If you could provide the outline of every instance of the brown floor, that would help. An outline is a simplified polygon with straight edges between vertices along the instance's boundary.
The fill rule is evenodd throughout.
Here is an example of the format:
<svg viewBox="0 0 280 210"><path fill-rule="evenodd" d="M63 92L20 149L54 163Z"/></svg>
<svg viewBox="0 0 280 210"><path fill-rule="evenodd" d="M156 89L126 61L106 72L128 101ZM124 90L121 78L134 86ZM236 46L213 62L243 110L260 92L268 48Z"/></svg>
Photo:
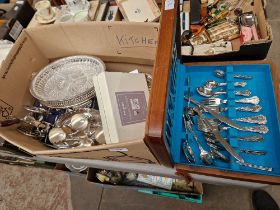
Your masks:
<svg viewBox="0 0 280 210"><path fill-rule="evenodd" d="M64 172L42 169L38 170L0 164L0 210L95 210L154 210L165 210L174 209L197 210L207 209L210 210L252 210L251 197L251 190L239 187L227 186L204 185L204 191L203 204L196 204L148 195L136 192L130 190L104 189L86 181L85 176L79 175L68 174ZM273 60L280 71L280 0L267 0L267 13L269 21L272 27L274 37L272 46L269 53L268 58ZM266 189L277 201L280 206L280 187L269 187Z"/></svg>

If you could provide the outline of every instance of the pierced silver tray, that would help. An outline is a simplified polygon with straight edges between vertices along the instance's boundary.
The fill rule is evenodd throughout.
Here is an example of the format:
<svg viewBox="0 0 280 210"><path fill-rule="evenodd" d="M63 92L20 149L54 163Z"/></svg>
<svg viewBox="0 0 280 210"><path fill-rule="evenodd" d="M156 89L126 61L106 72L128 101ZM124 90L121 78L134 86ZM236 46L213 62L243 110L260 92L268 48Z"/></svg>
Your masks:
<svg viewBox="0 0 280 210"><path fill-rule="evenodd" d="M82 104L96 95L95 94L93 79L96 75L106 70L105 64L98 58L91 56L72 56L70 57L62 58L48 65L38 72L32 80L30 88L30 93L44 105L51 108L66 108Z"/></svg>

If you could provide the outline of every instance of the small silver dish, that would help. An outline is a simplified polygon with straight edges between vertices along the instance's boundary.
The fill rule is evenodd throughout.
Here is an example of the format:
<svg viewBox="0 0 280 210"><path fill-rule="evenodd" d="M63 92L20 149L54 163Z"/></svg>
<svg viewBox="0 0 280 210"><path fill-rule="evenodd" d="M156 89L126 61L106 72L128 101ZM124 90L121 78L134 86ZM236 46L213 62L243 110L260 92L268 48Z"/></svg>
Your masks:
<svg viewBox="0 0 280 210"><path fill-rule="evenodd" d="M30 88L30 93L44 105L51 108L67 108L83 104L95 96L94 84L93 82L94 76L106 70L105 64L98 58L91 56L72 56L70 57L62 58L48 65L41 70L36 74L32 80Z"/></svg>
<svg viewBox="0 0 280 210"><path fill-rule="evenodd" d="M64 113L64 114L59 117L55 124L55 127L50 130L48 137L49 137L49 141L59 149L81 147L88 147L101 144L105 142L105 139L100 116L99 111L94 109L84 108L79 109Z"/></svg>

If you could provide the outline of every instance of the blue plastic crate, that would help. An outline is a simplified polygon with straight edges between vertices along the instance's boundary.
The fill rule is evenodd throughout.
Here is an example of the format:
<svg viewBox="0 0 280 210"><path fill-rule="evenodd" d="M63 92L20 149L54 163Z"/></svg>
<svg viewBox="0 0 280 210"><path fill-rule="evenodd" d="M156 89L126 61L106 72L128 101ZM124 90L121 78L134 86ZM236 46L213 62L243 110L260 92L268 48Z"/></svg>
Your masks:
<svg viewBox="0 0 280 210"><path fill-rule="evenodd" d="M165 197L173 199L185 201L194 203L198 203L201 204L203 200L202 195L196 194L185 194L181 193L163 192L155 190L144 189L140 189L137 191L143 193L147 194L161 196L161 197Z"/></svg>
<svg viewBox="0 0 280 210"><path fill-rule="evenodd" d="M261 174L275 176L280 176L280 133L278 115L270 66L269 64L223 65L202 65L186 66L178 62L173 64L170 73L167 101L167 105L165 125L165 133L164 137L170 148L172 158L175 163L184 164L188 164L182 149L182 145L185 140L187 135L185 130L182 115L187 103L184 98L187 92L187 76L191 79L191 96L198 101L205 99L196 92L196 88L203 85L208 80L214 80L220 82L225 82L229 84L225 87L228 93L220 98L229 100L226 106L230 108L222 114L230 119L261 114L266 116L268 121L267 125L269 132L264 135L264 141L260 142L248 142L236 140L238 136L242 136L255 135L255 133L240 131L232 128L222 132L222 136L229 138L229 143L235 150L246 162L273 168L272 172L265 171L241 166L235 162L233 157L226 152L222 151L223 154L230 158L231 162L227 163L217 160L214 165L208 166L204 165L199 159L199 151L196 142L192 139L192 135L189 135L189 142L195 153L196 163L193 165L197 166L221 169L238 172L245 172L257 174ZM244 112L236 111L235 106L246 106L246 104L235 103L235 99L243 98L240 96L235 96L233 91L248 89L252 91L252 96L258 96L260 99L260 103L262 110L258 113ZM244 81L241 79L237 79L233 77L234 74L253 75L253 80L246 80L247 86L243 88L234 87L233 82L240 81ZM240 153L237 148L256 150L263 150L267 151L267 155L259 156L248 154ZM198 136L204 148L209 151L209 147L206 143L202 134L196 129L195 131ZM226 73L226 78L218 78L213 74L216 69L224 70ZM252 124L237 122L241 125L251 126Z"/></svg>

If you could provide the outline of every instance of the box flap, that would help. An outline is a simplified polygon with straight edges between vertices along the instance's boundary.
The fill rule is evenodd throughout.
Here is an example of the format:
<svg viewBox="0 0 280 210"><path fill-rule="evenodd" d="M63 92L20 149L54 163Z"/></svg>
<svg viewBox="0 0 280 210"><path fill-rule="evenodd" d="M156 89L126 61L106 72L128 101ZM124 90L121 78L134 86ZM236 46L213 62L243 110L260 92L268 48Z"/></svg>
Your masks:
<svg viewBox="0 0 280 210"><path fill-rule="evenodd" d="M9 53L7 57L2 63L0 71L0 120L5 119L11 114L16 116L20 115L20 111L22 110L22 105L27 105L31 102L31 97L29 93L30 80L34 71L36 71L49 62L40 52L28 37L28 35L23 31L18 40L13 47Z"/></svg>
<svg viewBox="0 0 280 210"><path fill-rule="evenodd" d="M86 22L77 24L75 23L57 24L48 26L36 27L27 29L27 33L31 36L33 41L46 57L50 59L54 59L67 56L81 54L90 55L94 55L99 57L106 61L131 62L147 64L151 64L153 62L157 45L159 25L158 23L145 23L109 22Z"/></svg>

